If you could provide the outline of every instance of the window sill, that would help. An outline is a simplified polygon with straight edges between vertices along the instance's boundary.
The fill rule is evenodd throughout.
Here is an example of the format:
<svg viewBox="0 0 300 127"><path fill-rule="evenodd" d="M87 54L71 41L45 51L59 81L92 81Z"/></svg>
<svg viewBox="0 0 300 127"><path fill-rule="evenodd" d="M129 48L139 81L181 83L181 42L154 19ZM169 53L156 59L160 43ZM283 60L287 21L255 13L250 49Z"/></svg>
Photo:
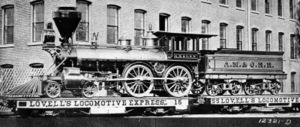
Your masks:
<svg viewBox="0 0 300 127"><path fill-rule="evenodd" d="M42 42L30 42L26 44L29 46L39 46L43 44Z"/></svg>
<svg viewBox="0 0 300 127"><path fill-rule="evenodd" d="M269 17L273 17L273 15L269 14L265 14L265 16Z"/></svg>
<svg viewBox="0 0 300 127"><path fill-rule="evenodd" d="M280 16L277 18L284 20L285 18L281 16Z"/></svg>
<svg viewBox="0 0 300 127"><path fill-rule="evenodd" d="M200 2L208 4L212 4L213 3L209 0L203 0Z"/></svg>
<svg viewBox="0 0 300 127"><path fill-rule="evenodd" d="M80 45L91 45L91 43L90 42L78 41L73 44Z"/></svg>
<svg viewBox="0 0 300 127"><path fill-rule="evenodd" d="M220 7L229 8L229 5L223 4L219 4Z"/></svg>
<svg viewBox="0 0 300 127"><path fill-rule="evenodd" d="M0 45L0 48L12 48L16 45L12 44L7 44L3 45Z"/></svg>
<svg viewBox="0 0 300 127"><path fill-rule="evenodd" d="M242 11L246 11L245 10L244 8L236 7L236 10Z"/></svg>
<svg viewBox="0 0 300 127"><path fill-rule="evenodd" d="M251 13L256 14L260 14L260 12L252 10L251 9Z"/></svg>
<svg viewBox="0 0 300 127"><path fill-rule="evenodd" d="M297 20L295 19L288 19L293 22L297 22Z"/></svg>
<svg viewBox="0 0 300 127"><path fill-rule="evenodd" d="M291 62L299 62L300 60L298 59L290 59Z"/></svg>

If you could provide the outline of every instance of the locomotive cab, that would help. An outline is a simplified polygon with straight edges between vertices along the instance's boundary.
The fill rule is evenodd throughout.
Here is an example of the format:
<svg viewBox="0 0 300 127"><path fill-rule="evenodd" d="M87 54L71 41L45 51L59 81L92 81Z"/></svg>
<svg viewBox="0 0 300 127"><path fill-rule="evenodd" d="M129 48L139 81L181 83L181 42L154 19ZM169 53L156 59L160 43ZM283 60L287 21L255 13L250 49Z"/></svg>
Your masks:
<svg viewBox="0 0 300 127"><path fill-rule="evenodd" d="M201 39L205 39L213 37L218 35L211 34L207 34L187 33L181 33L167 32L159 31L154 33L155 35L161 37L157 40L159 44L167 53L169 59L180 60L196 60L196 62L199 58L198 53L199 55L199 51L201 51L200 46Z"/></svg>

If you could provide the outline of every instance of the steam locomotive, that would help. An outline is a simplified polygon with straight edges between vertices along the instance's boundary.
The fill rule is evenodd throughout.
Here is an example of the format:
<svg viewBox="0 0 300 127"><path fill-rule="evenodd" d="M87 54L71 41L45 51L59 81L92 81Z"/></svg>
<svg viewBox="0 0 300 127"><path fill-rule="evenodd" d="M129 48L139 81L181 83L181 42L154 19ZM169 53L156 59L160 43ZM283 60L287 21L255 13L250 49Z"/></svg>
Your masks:
<svg viewBox="0 0 300 127"><path fill-rule="evenodd" d="M46 34L43 49L51 54L54 59L53 70L43 82L43 92L46 97L55 98L61 96L63 90L70 90L76 96L92 97L101 96L131 96L135 97L156 96L169 96L173 97L196 96L203 94L214 96L225 94L227 90L229 94L234 95L246 94L247 95L259 95L264 93L264 91L268 91L272 94L277 94L282 87L280 81L285 79L286 75L283 71L283 52L242 51L234 49L200 50L200 44L201 40L217 36L212 34L203 34L164 32L160 31L156 32L149 30L143 38L143 42L142 46L131 46L128 40L124 39L119 41L117 45L113 46L99 46L93 42L88 46L77 46L72 43L72 35L76 28L81 18L81 14L74 8L66 7L62 7L53 13L53 18L61 36L61 46L54 46L54 34Z"/></svg>

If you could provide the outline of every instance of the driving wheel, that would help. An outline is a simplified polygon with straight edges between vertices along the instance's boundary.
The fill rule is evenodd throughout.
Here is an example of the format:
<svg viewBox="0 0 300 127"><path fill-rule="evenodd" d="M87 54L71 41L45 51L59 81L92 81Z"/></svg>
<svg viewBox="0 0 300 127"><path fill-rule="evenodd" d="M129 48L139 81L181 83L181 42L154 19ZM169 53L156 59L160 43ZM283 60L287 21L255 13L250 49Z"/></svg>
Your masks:
<svg viewBox="0 0 300 127"><path fill-rule="evenodd" d="M164 81L163 85L166 92L170 95L174 97L178 97L187 96L191 90L193 82L192 80L192 76L189 70L186 68L182 66L173 66L169 68L168 68L166 72L163 75Z"/></svg>
<svg viewBox="0 0 300 127"><path fill-rule="evenodd" d="M149 95L152 90L154 86L153 74L150 68L144 65L138 64L130 66L128 66L123 72L123 76L125 79L125 81L123 82L126 92L130 95L136 97L143 97Z"/></svg>

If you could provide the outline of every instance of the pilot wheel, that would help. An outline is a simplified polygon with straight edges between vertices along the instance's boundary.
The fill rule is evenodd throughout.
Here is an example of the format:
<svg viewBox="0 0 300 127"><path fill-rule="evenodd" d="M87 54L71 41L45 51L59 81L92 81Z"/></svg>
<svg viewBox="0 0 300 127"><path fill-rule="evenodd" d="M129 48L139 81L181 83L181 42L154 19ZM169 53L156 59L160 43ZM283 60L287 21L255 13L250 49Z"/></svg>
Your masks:
<svg viewBox="0 0 300 127"><path fill-rule="evenodd" d="M97 86L92 82L88 82L84 83L82 90L82 95L85 97L90 98L94 96L97 91Z"/></svg>
<svg viewBox="0 0 300 127"><path fill-rule="evenodd" d="M54 81L49 81L45 87L44 89L45 91L46 96L52 98L58 98L56 97L60 96L61 92L61 85L58 83Z"/></svg>
<svg viewBox="0 0 300 127"><path fill-rule="evenodd" d="M134 64L136 65L128 66L126 67L123 72L123 76L125 79L125 81L123 83L125 89L128 94L135 97L140 97L149 96L154 86L153 73L150 68L144 65L138 64Z"/></svg>

